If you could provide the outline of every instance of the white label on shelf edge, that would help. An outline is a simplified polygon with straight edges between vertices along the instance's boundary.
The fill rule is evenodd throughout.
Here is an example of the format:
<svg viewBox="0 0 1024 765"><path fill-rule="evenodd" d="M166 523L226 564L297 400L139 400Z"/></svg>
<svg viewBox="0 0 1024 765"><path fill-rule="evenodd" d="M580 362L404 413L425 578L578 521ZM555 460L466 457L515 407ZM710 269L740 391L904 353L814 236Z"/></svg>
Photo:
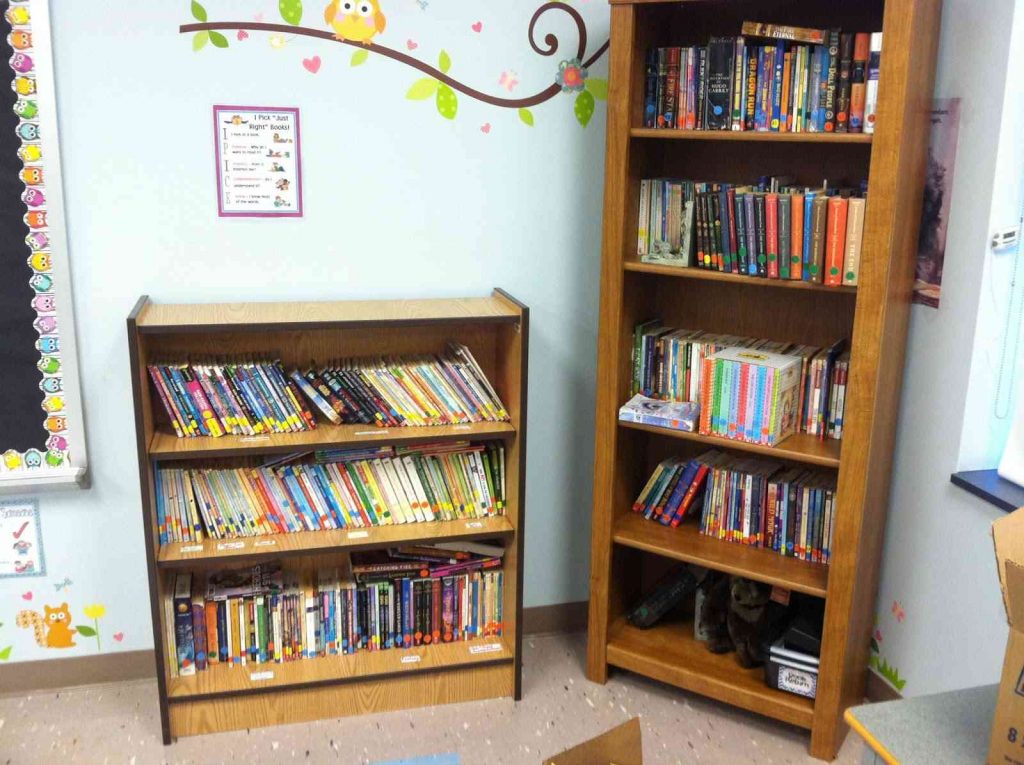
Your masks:
<svg viewBox="0 0 1024 765"><path fill-rule="evenodd" d="M188 553L199 552L203 551L204 547L201 543L197 545L192 545L184 546L180 547L179 552L182 553Z"/></svg>
<svg viewBox="0 0 1024 765"><path fill-rule="evenodd" d="M254 547L267 547L276 546L277 542L276 540L260 540L254 542Z"/></svg>
<svg viewBox="0 0 1024 765"><path fill-rule="evenodd" d="M353 434L357 436L376 435L389 435L389 429L375 429L373 430L362 431L358 431Z"/></svg>
<svg viewBox="0 0 1024 765"><path fill-rule="evenodd" d="M274 671L262 671L260 672L254 672L250 674L250 680L254 682L258 681L262 681L271 680L274 678Z"/></svg>
<svg viewBox="0 0 1024 765"><path fill-rule="evenodd" d="M483 528L483 525L482 521L473 521L466 523L466 528Z"/></svg>
<svg viewBox="0 0 1024 765"><path fill-rule="evenodd" d="M244 443L247 442L255 442L270 441L270 435L256 435L254 436L246 436L241 438L240 441Z"/></svg>
<svg viewBox="0 0 1024 765"><path fill-rule="evenodd" d="M369 532L365 530L361 531L352 531L348 533L347 538L350 539L356 539L365 538L369 536Z"/></svg>
<svg viewBox="0 0 1024 765"><path fill-rule="evenodd" d="M502 645L499 643L491 643L493 644L479 645L474 645L469 647L470 654L490 653L502 650Z"/></svg>
<svg viewBox="0 0 1024 765"><path fill-rule="evenodd" d="M244 541L236 541L234 542L225 542L219 543L217 547L218 551L227 550L242 549L246 546Z"/></svg>
<svg viewBox="0 0 1024 765"><path fill-rule="evenodd" d="M467 424L460 424L462 425L457 425L453 426L454 431L455 430L470 430L471 426Z"/></svg>
<svg viewBox="0 0 1024 765"><path fill-rule="evenodd" d="M409 655L401 657L401 664L409 664L418 663L422 660L422 656L418 655Z"/></svg>

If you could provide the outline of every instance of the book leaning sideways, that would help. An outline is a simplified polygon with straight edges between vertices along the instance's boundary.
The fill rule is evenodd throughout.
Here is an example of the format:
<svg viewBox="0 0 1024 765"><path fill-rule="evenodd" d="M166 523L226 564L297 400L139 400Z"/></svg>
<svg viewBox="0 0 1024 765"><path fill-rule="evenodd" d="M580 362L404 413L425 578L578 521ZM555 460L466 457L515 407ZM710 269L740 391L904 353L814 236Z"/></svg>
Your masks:
<svg viewBox="0 0 1024 765"><path fill-rule="evenodd" d="M637 394L622 406L619 411L619 421L632 422L691 432L695 430L699 409L698 403L690 402L676 402L662 401Z"/></svg>

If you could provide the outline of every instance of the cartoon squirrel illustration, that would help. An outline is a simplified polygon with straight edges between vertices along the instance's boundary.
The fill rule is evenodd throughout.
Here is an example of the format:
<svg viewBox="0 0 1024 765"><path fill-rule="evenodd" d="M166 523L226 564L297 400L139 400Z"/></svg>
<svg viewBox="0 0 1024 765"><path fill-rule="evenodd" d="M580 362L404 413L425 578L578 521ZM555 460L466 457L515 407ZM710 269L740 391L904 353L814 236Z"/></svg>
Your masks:
<svg viewBox="0 0 1024 765"><path fill-rule="evenodd" d="M39 646L53 648L61 648L74 647L73 635L78 631L70 626L71 615L66 602L56 609L44 604L45 616L34 611L24 610L18 613L16 617L16 625L21 628L33 627L35 639Z"/></svg>

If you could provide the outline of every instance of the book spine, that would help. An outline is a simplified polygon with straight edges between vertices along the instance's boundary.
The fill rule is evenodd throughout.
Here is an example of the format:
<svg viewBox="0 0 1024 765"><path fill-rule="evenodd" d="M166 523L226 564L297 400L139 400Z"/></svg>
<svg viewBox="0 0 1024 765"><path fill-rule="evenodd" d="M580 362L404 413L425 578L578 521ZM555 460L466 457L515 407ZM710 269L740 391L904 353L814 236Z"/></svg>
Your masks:
<svg viewBox="0 0 1024 765"><path fill-rule="evenodd" d="M824 132L835 132L836 118L836 109L839 61L840 33L838 29L830 29L828 35L828 60L825 77L824 121L823 128Z"/></svg>
<svg viewBox="0 0 1024 765"><path fill-rule="evenodd" d="M773 50L772 67L771 112L770 129L774 132L780 132L783 117L782 106L782 93L784 74L785 43L779 41Z"/></svg>
<svg viewBox="0 0 1024 765"><path fill-rule="evenodd" d="M850 82L850 97L849 132L858 133L863 132L866 90L866 77L869 54L870 35L866 33L857 33L854 38Z"/></svg>
<svg viewBox="0 0 1024 765"><path fill-rule="evenodd" d="M823 282L824 272L824 258L827 235L827 207L829 198L823 195L815 198L813 202L811 250L812 257L811 266L811 281L819 284Z"/></svg>
<svg viewBox="0 0 1024 765"><path fill-rule="evenodd" d="M788 281L791 277L791 238L792 216L792 196L784 193L778 196L778 252L779 278Z"/></svg>
<svg viewBox="0 0 1024 765"><path fill-rule="evenodd" d="M820 44L824 41L825 31L818 29L744 21L741 28L742 34L749 36Z"/></svg>
<svg viewBox="0 0 1024 765"><path fill-rule="evenodd" d="M786 50L783 57L783 70L781 86L781 96L779 130L781 132L788 132L792 130L792 87L793 57L794 55L792 50Z"/></svg>
<svg viewBox="0 0 1024 765"><path fill-rule="evenodd" d="M744 96L744 131L750 131L755 130L756 120L756 102L759 67L759 47L755 46L751 50L748 46L746 54L746 66Z"/></svg>
<svg viewBox="0 0 1024 765"><path fill-rule="evenodd" d="M672 47L667 49L666 60L666 71L664 105L664 111L662 117L659 121L659 126L667 128L675 128L677 124L677 108L678 100L680 47Z"/></svg>
<svg viewBox="0 0 1024 765"><path fill-rule="evenodd" d="M707 73L708 47L699 47L697 50L697 98L696 121L696 129L701 130L706 129L706 115L707 93L708 78Z"/></svg>
<svg viewBox="0 0 1024 765"><path fill-rule="evenodd" d="M748 274L748 249L745 218L745 212L742 194L738 194L733 190L729 191L733 207L732 219L736 234L736 247L737 257L733 263L738 267L738 273Z"/></svg>
<svg viewBox="0 0 1024 765"><path fill-rule="evenodd" d="M843 263L845 254L848 207L848 199L837 196L828 199L827 222L827 237L824 282L827 286L840 286L843 278Z"/></svg>
<svg viewBox="0 0 1024 765"><path fill-rule="evenodd" d="M866 200L862 198L850 198L849 203L846 237L846 242L842 284L849 286L856 286L858 282L859 265L862 245L864 217Z"/></svg>
<svg viewBox="0 0 1024 765"><path fill-rule="evenodd" d="M697 125L697 116L698 70L698 53L696 47L692 46L687 49L687 107L685 128L691 130L696 129Z"/></svg>
<svg viewBox="0 0 1024 765"><path fill-rule="evenodd" d="M642 258L647 256L649 252L649 231L651 180L647 179L643 179L640 183L640 194L638 218L638 231L637 254Z"/></svg>
<svg viewBox="0 0 1024 765"><path fill-rule="evenodd" d="M804 216L804 195L794 193L791 197L791 231L790 235L791 239L789 255L790 263L790 278L794 280L803 280L803 260Z"/></svg>
<svg viewBox="0 0 1024 765"><path fill-rule="evenodd" d="M780 279L779 256L778 211L778 194L770 193L765 196L765 229L766 241L767 275L770 279Z"/></svg>
<svg viewBox="0 0 1024 765"><path fill-rule="evenodd" d="M881 32L871 33L865 97L863 133L874 133L875 128L882 47L883 41Z"/></svg>
<svg viewBox="0 0 1024 765"><path fill-rule="evenodd" d="M723 37L712 37L707 47L707 76L705 130L729 130L731 123L732 83L734 71L733 58L736 44L732 39Z"/></svg>
<svg viewBox="0 0 1024 765"><path fill-rule="evenodd" d="M665 128L664 116L668 67L667 61L668 57L668 48L657 48L657 76L656 99L656 128Z"/></svg>
<svg viewBox="0 0 1024 765"><path fill-rule="evenodd" d="M731 258L730 266L729 270L733 273L739 273L739 241L736 216L735 193L734 189L730 187L724 192L723 213L727 219L728 223L728 252Z"/></svg>
<svg viewBox="0 0 1024 765"><path fill-rule="evenodd" d="M757 242L757 275L761 277L768 277L767 223L766 218L766 199L764 194L754 194L753 198L755 209L755 234Z"/></svg>
<svg viewBox="0 0 1024 765"><path fill-rule="evenodd" d="M741 36L735 39L733 59L732 104L731 122L730 126L732 131L742 131L744 127L744 108L745 76L747 64L745 38Z"/></svg>
<svg viewBox="0 0 1024 765"><path fill-rule="evenodd" d="M802 252L801 256L802 260L802 276L804 281L812 281L812 275L813 257L812 240L814 201L815 197L814 193L809 192L804 195L803 216L803 231Z"/></svg>
<svg viewBox="0 0 1024 765"><path fill-rule="evenodd" d="M835 132L840 133L849 132L849 121L851 98L851 84L853 44L854 36L848 32L840 35L838 81L836 93L836 109Z"/></svg>
<svg viewBox="0 0 1024 765"><path fill-rule="evenodd" d="M648 51L645 67L644 126L646 128L657 128L658 55L658 49L653 48Z"/></svg>
<svg viewBox="0 0 1024 765"><path fill-rule="evenodd" d="M758 261L762 253L759 249L759 245L756 231L755 218L755 205L753 193L744 193L744 200L745 213L744 217L746 222L748 257L748 275L754 276L758 275Z"/></svg>

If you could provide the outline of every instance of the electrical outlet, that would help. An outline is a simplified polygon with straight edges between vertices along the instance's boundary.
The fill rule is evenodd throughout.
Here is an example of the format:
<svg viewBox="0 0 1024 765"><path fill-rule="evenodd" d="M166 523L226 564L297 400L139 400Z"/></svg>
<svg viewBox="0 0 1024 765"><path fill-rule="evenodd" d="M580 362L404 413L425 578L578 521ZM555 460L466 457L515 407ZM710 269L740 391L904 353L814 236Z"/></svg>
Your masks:
<svg viewBox="0 0 1024 765"><path fill-rule="evenodd" d="M991 241L991 248L996 251L1007 249L1015 246L1019 242L1020 231L1020 227L1010 227L998 231L993 234Z"/></svg>

